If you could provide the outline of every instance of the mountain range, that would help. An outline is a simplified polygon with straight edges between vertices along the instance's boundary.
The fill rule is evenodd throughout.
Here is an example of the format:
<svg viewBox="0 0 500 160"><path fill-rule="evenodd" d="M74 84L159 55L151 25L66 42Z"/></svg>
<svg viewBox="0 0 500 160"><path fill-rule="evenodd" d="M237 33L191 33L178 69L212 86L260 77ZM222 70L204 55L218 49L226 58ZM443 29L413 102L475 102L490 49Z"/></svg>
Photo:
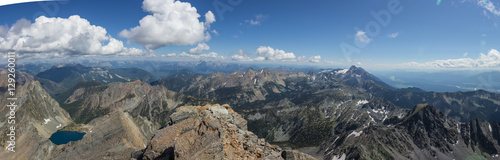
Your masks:
<svg viewBox="0 0 500 160"><path fill-rule="evenodd" d="M24 119L17 124L20 129L19 144L24 150L13 154L0 151L0 156L12 159L19 157L30 159L189 159L196 157L211 159L371 159L436 159L498 158L500 135L498 120L499 95L482 90L467 92L428 92L415 87L400 89L393 87L356 65L346 69L329 69L307 72L273 69L249 69L229 73L219 72L203 74L184 69L175 71L167 78L157 80L145 70L131 69L110 69L77 65L54 67L35 76L21 72L18 81L22 107L16 111ZM60 145L53 144L47 138L58 130L86 132L83 139ZM5 100L6 70L1 70L1 112L5 115L8 111ZM49 94L51 89L63 86L57 94ZM8 131L7 125L1 124L0 130L3 134ZM43 124L46 118L52 119L53 123ZM60 124L62 128L55 128Z"/></svg>
<svg viewBox="0 0 500 160"><path fill-rule="evenodd" d="M115 82L131 82L139 79L146 82L151 82L157 79L156 77L148 72L141 69L133 68L127 68L111 69L96 67L87 67L80 64L77 64L73 66L55 66L45 71L37 73L36 77L52 81L67 89L71 88L80 82L91 81L97 81L104 84L107 84ZM51 93L56 94L60 94L66 90L58 90L54 91L50 89L48 89Z"/></svg>

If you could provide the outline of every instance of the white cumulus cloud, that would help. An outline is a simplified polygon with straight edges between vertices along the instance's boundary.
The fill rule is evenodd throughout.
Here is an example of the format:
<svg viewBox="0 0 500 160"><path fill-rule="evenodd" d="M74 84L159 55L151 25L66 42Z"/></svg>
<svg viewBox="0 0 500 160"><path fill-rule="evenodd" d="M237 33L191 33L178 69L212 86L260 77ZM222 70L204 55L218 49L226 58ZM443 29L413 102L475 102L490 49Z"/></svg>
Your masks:
<svg viewBox="0 0 500 160"><path fill-rule="evenodd" d="M299 56L297 57L294 53L290 52L285 52L284 50L276 49L273 48L269 46L261 46L259 47L258 47L255 53L251 57L248 53L241 49L239 49L235 55L231 56L231 59L237 61L245 61L249 62L264 61L288 62L312 63L317 63L321 62L321 56L317 55L318 56L312 56L308 58L305 56ZM254 57L256 58L251 58Z"/></svg>
<svg viewBox="0 0 500 160"><path fill-rule="evenodd" d="M359 32L358 30L355 36L355 40L363 44L367 44L371 42L371 40L366 34L366 32L360 30Z"/></svg>
<svg viewBox="0 0 500 160"><path fill-rule="evenodd" d="M318 56L313 56L308 58L305 56L301 56L297 57L297 61L300 62L306 62L319 63L321 60L321 56L317 55Z"/></svg>
<svg viewBox="0 0 500 160"><path fill-rule="evenodd" d="M490 13L496 16L500 16L500 9L495 6L492 1L488 0L488 1L481 0L477 0L477 4L483 8Z"/></svg>
<svg viewBox="0 0 500 160"><path fill-rule="evenodd" d="M245 20L245 22L252 26L262 25L261 24L261 22L265 20L268 16L268 15L259 14L254 16L256 17L253 19L251 19Z"/></svg>
<svg viewBox="0 0 500 160"><path fill-rule="evenodd" d="M198 47L193 48L192 47L189 51L190 54L201 54L203 51L208 50L211 48L205 43L200 43L196 46Z"/></svg>
<svg viewBox="0 0 500 160"><path fill-rule="evenodd" d="M175 0L144 0L143 5L143 9L151 13L151 15L144 16L139 22L139 26L120 32L120 36L127 38L134 43L141 44L147 48L152 50L169 45L192 45L209 40L210 39L210 35L208 31L210 23L215 22L215 17L211 11L207 12L205 15L205 22L200 22L200 16L197 12L197 9L187 2L183 2Z"/></svg>
<svg viewBox="0 0 500 160"><path fill-rule="evenodd" d="M416 67L437 68L489 68L500 67L500 54L498 50L492 49L486 54L481 53L479 57L475 59L469 58L450 59L444 60L439 60L431 62L422 63L418 63L414 62L404 64L404 65L409 66Z"/></svg>
<svg viewBox="0 0 500 160"><path fill-rule="evenodd" d="M205 14L205 18L206 24L210 24L215 22L216 20L214 14L210 11L209 11Z"/></svg>
<svg viewBox="0 0 500 160"><path fill-rule="evenodd" d="M200 54L196 55L183 52L180 54L172 53L164 55L161 56L163 57L180 58L198 59L209 59L224 60L227 58L223 56L220 56L216 53L215 52L211 52L207 54Z"/></svg>
<svg viewBox="0 0 500 160"><path fill-rule="evenodd" d="M238 61L248 61L246 62L255 61L262 61L266 60L265 57L260 57L252 58L248 56L242 55L234 55L230 58L233 60Z"/></svg>
<svg viewBox="0 0 500 160"><path fill-rule="evenodd" d="M242 55L235 55L231 56L231 59L238 61L253 61L253 59L248 56Z"/></svg>
<svg viewBox="0 0 500 160"><path fill-rule="evenodd" d="M214 35L218 36L219 34L215 29L211 31Z"/></svg>
<svg viewBox="0 0 500 160"><path fill-rule="evenodd" d="M310 62L319 63L321 59L321 56L317 55L318 56L312 56L309 60Z"/></svg>
<svg viewBox="0 0 500 160"><path fill-rule="evenodd" d="M257 49L256 54L256 55L263 56L267 60L279 61L284 60L291 60L296 58L295 54L291 52L288 52L288 53L283 50L277 49L273 49L272 47L268 46L261 46Z"/></svg>
<svg viewBox="0 0 500 160"><path fill-rule="evenodd" d="M124 47L123 42L111 37L102 26L91 25L89 21L77 15L66 18L48 18L44 16L39 17L32 23L24 19L18 21L10 27L0 27L0 52L6 52L9 50L13 50L17 52L18 56L26 58L62 58L85 55L89 56L105 56L109 55L130 56L152 56L155 54L151 51L145 51L135 48L128 48Z"/></svg>
<svg viewBox="0 0 500 160"><path fill-rule="evenodd" d="M261 57L251 58L247 52L246 52L242 49L238 49L237 53L235 55L231 56L231 59L237 61L248 61L246 62L253 61L264 61L265 59L265 57Z"/></svg>
<svg viewBox="0 0 500 160"><path fill-rule="evenodd" d="M392 38L397 38L398 37L400 33L398 32L394 32L396 33L392 33L388 35L387 36L387 37Z"/></svg>

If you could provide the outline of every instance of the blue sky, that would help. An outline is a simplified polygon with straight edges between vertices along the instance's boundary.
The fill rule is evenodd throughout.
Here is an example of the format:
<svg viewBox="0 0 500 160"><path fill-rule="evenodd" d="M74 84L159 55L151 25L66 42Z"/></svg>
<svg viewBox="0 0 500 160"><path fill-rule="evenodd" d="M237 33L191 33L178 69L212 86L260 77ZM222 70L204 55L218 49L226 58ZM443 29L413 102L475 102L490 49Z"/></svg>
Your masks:
<svg viewBox="0 0 500 160"><path fill-rule="evenodd" d="M226 0L206 1L182 0L183 4L189 3L199 16L199 23L188 22L199 26L190 29L204 32L196 36L183 34L183 29L171 30L167 27L163 28L157 27L170 26L168 20L153 29L139 23L141 19L156 12L163 15L172 12L153 9L159 2L151 0L151 8L143 7L143 1L135 0L71 0L58 2L37 2L0 6L0 23L4 29L0 28L0 38L4 37L4 43L8 44L6 32L13 32L13 25L23 18L34 23L36 18L43 15L49 18L59 17L66 19L74 14L79 16L76 20L86 19L91 25L102 27L107 33L107 38L96 40L97 44L102 43L94 50L81 50L70 47L63 50L54 49L46 46L17 48L26 58L60 58L90 55L109 57L119 56L124 57L145 56L154 59L177 60L216 60L236 62L277 63L305 64L331 66L347 66L352 64L376 68L396 68L400 67L417 68L499 68L500 58L497 51L500 47L500 31L498 27L500 20L500 2L487 0L483 5L482 0L444 0L438 5L433 1L386 0L382 1L359 0L343 1L319 0L315 1L297 0L292 1L278 0L241 0L241 4L229 4ZM392 15L383 27L371 13L380 13L389 10L388 4L399 3L400 12ZM105 54L103 48L111 38L123 42L123 47L117 47ZM93 44L95 39L87 40L80 37L96 30L94 28L72 36L81 44ZM358 51L346 53L342 50L341 43L356 47ZM378 34L374 35L365 27L371 24L380 26ZM205 15L209 11L213 13L216 22L207 22ZM222 13L217 11L215 4L226 5L227 12ZM32 29L29 36L20 34L28 38L35 38L39 33ZM0 51L9 49L10 45L3 45L0 39ZM64 34L53 33L47 37L58 38ZM201 44L203 49L189 51ZM163 35L152 39L145 35ZM134 31L130 28L139 27L140 30ZM53 44L62 45L61 42L53 41ZM175 4L171 10L181 7ZM145 33L151 30L157 34ZM36 43L29 40L23 43ZM157 20L163 18L158 15ZM355 46L361 44L362 48ZM37 42L42 43L41 38Z"/></svg>

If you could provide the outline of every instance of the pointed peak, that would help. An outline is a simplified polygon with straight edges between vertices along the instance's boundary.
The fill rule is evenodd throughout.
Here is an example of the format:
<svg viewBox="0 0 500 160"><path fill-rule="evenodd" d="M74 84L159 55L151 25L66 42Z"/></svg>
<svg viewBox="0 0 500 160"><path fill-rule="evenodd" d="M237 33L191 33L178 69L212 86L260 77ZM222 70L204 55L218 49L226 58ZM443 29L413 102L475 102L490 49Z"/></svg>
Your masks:
<svg viewBox="0 0 500 160"><path fill-rule="evenodd" d="M353 70L358 68L354 65L350 65L352 66L348 69Z"/></svg>
<svg viewBox="0 0 500 160"><path fill-rule="evenodd" d="M425 115L429 115L427 116L433 115L442 114L441 112L432 106L427 104L417 104L409 113L409 115L407 117L409 118L416 114Z"/></svg>
<svg viewBox="0 0 500 160"><path fill-rule="evenodd" d="M250 66L247 70L247 72L253 71L257 71L251 67Z"/></svg>
<svg viewBox="0 0 500 160"><path fill-rule="evenodd" d="M363 68L359 67L357 67L354 65L352 65L349 69L349 70L354 71L361 71L366 72Z"/></svg>

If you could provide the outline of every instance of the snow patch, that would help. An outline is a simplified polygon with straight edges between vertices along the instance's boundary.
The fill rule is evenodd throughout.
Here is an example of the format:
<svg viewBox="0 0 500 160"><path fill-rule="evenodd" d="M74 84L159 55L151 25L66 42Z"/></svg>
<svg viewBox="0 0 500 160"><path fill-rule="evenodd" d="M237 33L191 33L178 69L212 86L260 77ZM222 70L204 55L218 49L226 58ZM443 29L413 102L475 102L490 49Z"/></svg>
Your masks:
<svg viewBox="0 0 500 160"><path fill-rule="evenodd" d="M489 125L488 128L489 126L489 131L492 132L492 128L490 123Z"/></svg>
<svg viewBox="0 0 500 160"><path fill-rule="evenodd" d="M130 79L129 78L125 78L117 74L114 75L121 79L128 81L130 81Z"/></svg>
<svg viewBox="0 0 500 160"><path fill-rule="evenodd" d="M348 73L346 72L350 69L344 69L342 70L336 71L335 74L338 75L339 74L343 74Z"/></svg>
<svg viewBox="0 0 500 160"><path fill-rule="evenodd" d="M338 156L338 155L333 156L333 159L331 160L345 160L346 158L346 154L344 153L343 152L342 156Z"/></svg>
<svg viewBox="0 0 500 160"><path fill-rule="evenodd" d="M350 133L347 137L348 139L350 136L359 137L363 132L364 131L359 131L359 132L354 131Z"/></svg>
<svg viewBox="0 0 500 160"><path fill-rule="evenodd" d="M357 106L361 106L370 102L366 100L361 100L357 102Z"/></svg>
<svg viewBox="0 0 500 160"><path fill-rule="evenodd" d="M333 71L333 69L325 69L327 70L323 70L318 73L325 73Z"/></svg>
<svg viewBox="0 0 500 160"><path fill-rule="evenodd" d="M340 137L336 137L336 138L333 142L331 146L330 146L324 151L328 151L330 148L330 147L334 145L335 143L339 138ZM324 155L329 155L330 153L334 151L333 149L331 150Z"/></svg>
<svg viewBox="0 0 500 160"><path fill-rule="evenodd" d="M370 114L369 117L370 119L371 117L371 121L375 123L376 123L374 119Z"/></svg>

